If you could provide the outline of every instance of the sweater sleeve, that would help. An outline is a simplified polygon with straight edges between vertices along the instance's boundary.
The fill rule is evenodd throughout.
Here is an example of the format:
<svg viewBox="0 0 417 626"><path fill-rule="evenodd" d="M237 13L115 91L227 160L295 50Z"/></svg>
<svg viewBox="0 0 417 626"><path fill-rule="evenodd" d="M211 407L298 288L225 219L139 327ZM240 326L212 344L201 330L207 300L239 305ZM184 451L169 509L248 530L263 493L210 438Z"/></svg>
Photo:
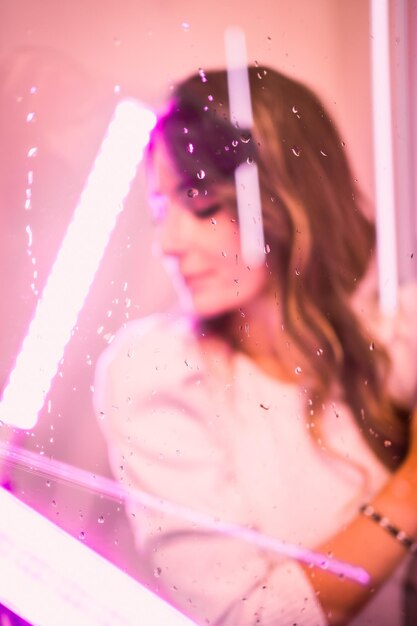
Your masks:
<svg viewBox="0 0 417 626"><path fill-rule="evenodd" d="M97 415L107 440L114 474L127 488L144 490L162 499L191 508L212 518L245 525L250 523L244 503L244 496L237 488L228 460L228 450L222 437L222 415L212 398L205 368L190 333L180 326L168 325L158 317L134 323L120 334L99 361L95 386L95 406ZM236 539L209 532L196 523L164 512L152 510L132 501L127 507L144 573L144 581L154 590L200 624L229 626L297 624L307 626L325 626L327 622L313 589L298 563L282 559Z"/></svg>
<svg viewBox="0 0 417 626"><path fill-rule="evenodd" d="M374 332L386 347L391 359L391 365L389 381L389 388L393 399L406 408L413 408L417 402L417 335L416 331L417 309L417 281L403 286L399 289L398 309L395 315L378 316Z"/></svg>
<svg viewBox="0 0 417 626"><path fill-rule="evenodd" d="M359 290L353 302L354 308L361 319L370 336L382 344L387 351L391 362L387 384L392 399L405 408L413 408L417 402L417 334L415 330L417 315L417 282L411 282L399 287L397 310L391 314L383 314L379 309L375 289L367 284Z"/></svg>

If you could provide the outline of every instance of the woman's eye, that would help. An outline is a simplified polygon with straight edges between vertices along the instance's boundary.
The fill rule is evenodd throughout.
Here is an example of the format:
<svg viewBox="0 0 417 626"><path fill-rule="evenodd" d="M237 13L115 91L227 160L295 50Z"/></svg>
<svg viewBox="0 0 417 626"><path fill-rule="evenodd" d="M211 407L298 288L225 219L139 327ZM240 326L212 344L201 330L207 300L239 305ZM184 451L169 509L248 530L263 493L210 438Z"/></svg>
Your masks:
<svg viewBox="0 0 417 626"><path fill-rule="evenodd" d="M222 207L221 203L216 203L205 207L193 209L195 214L199 219L203 219L208 218L216 214Z"/></svg>

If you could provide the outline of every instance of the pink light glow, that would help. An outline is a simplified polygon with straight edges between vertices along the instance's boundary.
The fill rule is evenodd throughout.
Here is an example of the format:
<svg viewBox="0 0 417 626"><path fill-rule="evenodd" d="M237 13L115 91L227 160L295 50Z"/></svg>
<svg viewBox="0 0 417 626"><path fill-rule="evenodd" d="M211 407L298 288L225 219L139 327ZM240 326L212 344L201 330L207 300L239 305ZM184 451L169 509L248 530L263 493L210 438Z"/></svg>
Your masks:
<svg viewBox="0 0 417 626"><path fill-rule="evenodd" d="M0 489L0 558L2 565L0 569L0 600L5 606L24 619L40 626L138 626L194 626L191 621L103 558L3 489Z"/></svg>
<svg viewBox="0 0 417 626"><path fill-rule="evenodd" d="M263 265L265 261L265 251L258 170L255 162L240 164L235 173L235 180L241 241L242 255L248 265L253 266ZM253 125L253 120L245 38L243 30L236 27L229 27L225 33L225 46L231 121L243 130L250 130Z"/></svg>
<svg viewBox="0 0 417 626"><path fill-rule="evenodd" d="M131 501L151 510L160 511L176 518L188 521L196 526L217 534L222 534L257 546L262 549L282 556L286 556L307 564L316 566L336 575L341 575L362 585L370 584L370 577L367 571L360 567L335 559L301 546L282 541L277 538L265 535L255 530L219 520L215 520L210 516L168 500L164 500L145 491L131 489L127 492L119 483L97 474L93 476L84 470L55 460L48 459L41 455L25 450L13 445L0 443L0 458L13 466L17 466L45 476L54 477L61 481L98 493L116 501Z"/></svg>
<svg viewBox="0 0 417 626"><path fill-rule="evenodd" d="M128 192L149 137L149 133L156 121L155 115L138 102L124 99L117 107L65 236L40 300L5 390L0 407L0 421L26 430L34 427L60 360L92 283L97 269Z"/></svg>

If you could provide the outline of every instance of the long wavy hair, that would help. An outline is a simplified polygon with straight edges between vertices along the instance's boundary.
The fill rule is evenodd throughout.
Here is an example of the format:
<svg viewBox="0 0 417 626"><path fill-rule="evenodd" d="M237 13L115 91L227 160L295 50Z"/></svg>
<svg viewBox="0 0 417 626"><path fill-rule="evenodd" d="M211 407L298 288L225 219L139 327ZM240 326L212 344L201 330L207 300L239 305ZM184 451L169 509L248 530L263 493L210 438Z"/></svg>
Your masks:
<svg viewBox="0 0 417 626"><path fill-rule="evenodd" d="M341 389L344 401L349 405L365 439L383 463L391 469L399 464L407 450L407 423L391 405L385 393L385 378L389 364L387 356L365 333L350 304L352 294L365 274L374 251L375 241L375 225L363 213L363 199L351 173L344 144L327 111L315 94L303 84L267 67L249 67L249 75L254 121L253 128L240 128L230 120L226 71L202 71L176 86L166 112L160 118L151 140L150 152L155 138L162 136L185 184L195 187L232 183L236 167L246 160L255 159L259 170L265 240L269 249L268 266L277 278L282 289L282 308L286 330L301 352L316 377L309 394L318 408L336 388ZM213 331L227 336L230 326L224 316L210 322ZM199 174L202 169L205 173L204 181Z"/></svg>

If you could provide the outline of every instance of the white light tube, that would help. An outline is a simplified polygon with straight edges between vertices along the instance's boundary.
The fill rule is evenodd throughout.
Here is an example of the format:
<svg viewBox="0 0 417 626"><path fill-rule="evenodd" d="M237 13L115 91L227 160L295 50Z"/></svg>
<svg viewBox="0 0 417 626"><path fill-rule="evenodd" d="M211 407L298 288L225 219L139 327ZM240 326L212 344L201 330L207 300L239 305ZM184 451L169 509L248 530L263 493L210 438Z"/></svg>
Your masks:
<svg viewBox="0 0 417 626"><path fill-rule="evenodd" d="M29 429L34 427L63 353L94 278L97 269L128 192L149 137L149 133L156 121L155 115L138 102L124 99L117 107L63 241L38 305L0 403L0 421L22 429Z"/></svg>

